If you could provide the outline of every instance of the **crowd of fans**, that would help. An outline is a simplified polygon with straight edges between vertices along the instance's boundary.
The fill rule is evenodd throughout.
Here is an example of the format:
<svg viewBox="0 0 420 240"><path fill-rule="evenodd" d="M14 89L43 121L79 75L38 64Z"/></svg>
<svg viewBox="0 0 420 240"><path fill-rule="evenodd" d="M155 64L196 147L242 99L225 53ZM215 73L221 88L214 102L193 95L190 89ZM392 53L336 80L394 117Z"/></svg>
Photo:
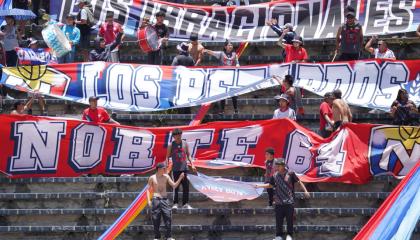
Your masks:
<svg viewBox="0 0 420 240"><path fill-rule="evenodd" d="M114 12L107 12L105 22L98 26L96 39L92 30L96 24L91 7L88 0L78 0L76 4L79 10L77 14L66 16L64 23L56 23L62 30L72 46L71 51L58 59L58 63L71 63L75 61L96 61L119 62L121 44L124 40L124 28L114 20ZM396 59L394 52L389 48L386 41L375 36L371 37L364 46L362 27L355 17L354 8L346 7L346 21L337 29L336 40L336 50L333 60L358 60L363 49L375 58ZM206 49L199 40L199 36L193 33L190 37L190 41L181 43L177 46L178 54L173 58L172 66L199 66L203 64L203 58L206 54L215 57L219 66L239 66L239 57L235 50L234 44L227 40L220 52ZM280 27L276 19L271 19L266 23L279 37L278 45L283 49L281 53L285 62L297 63L310 61L308 52L304 47L304 39L296 33L292 24L288 23ZM24 29L24 25L18 24L12 16L5 17L6 23L0 32L0 37L3 41L3 47L7 66L15 66L19 63L16 51L16 47L26 39L30 42L22 47L29 47L35 51L38 47L37 41L32 38L27 38ZM273 118L279 118L287 117L295 120L297 116L304 114L301 98L303 94L299 88L293 87L293 76L288 75L283 79L281 75L276 77L282 87L281 94L275 97L279 104L279 108L275 110ZM148 18L143 19L140 29L151 26L155 29L159 40L159 48L147 53L147 64L162 65L169 38L169 29L165 22L165 12L157 12L156 21L152 24ZM336 123L327 107L334 108L331 99L337 99L328 92L325 96L325 103L321 104L320 111L321 116L320 130L326 137ZM29 9L29 5L33 4L33 10L37 12L39 16L34 22L38 23L51 24L45 9L39 9L40 5L48 5L41 1L28 1L20 0L13 3L16 8ZM396 119L417 111L415 104L406 115L400 113L405 111L395 110L394 107L401 108L401 100L397 100L398 104L393 104L391 114ZM249 1L232 0L220 1L220 6L247 5ZM29 99L37 98L40 105L42 114L47 114L43 96L39 94L30 94ZM235 115L239 113L237 97L232 97L233 108ZM220 114L224 114L226 101L221 101L218 108ZM8 98L7 90L4 86L0 86L2 96ZM181 113L190 113L190 109L182 109ZM93 47L89 44L91 39L95 39ZM420 38L420 25L416 33ZM76 58L76 51L81 58ZM395 120L395 124L402 120ZM30 106L27 111L31 113ZM174 1L180 3L184 1Z"/></svg>

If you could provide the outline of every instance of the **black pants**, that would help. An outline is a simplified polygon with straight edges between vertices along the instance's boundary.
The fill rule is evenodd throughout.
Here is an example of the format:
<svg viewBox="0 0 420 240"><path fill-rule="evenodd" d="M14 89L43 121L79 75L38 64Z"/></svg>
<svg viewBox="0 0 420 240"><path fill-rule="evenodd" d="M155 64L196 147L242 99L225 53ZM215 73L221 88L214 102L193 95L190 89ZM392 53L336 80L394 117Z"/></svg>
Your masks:
<svg viewBox="0 0 420 240"><path fill-rule="evenodd" d="M152 51L147 54L147 63L151 65L162 65L162 49L160 49L156 51Z"/></svg>
<svg viewBox="0 0 420 240"><path fill-rule="evenodd" d="M168 200L165 198L155 198L155 196L152 200L152 218L154 229L155 238L160 239L161 235L159 229L160 228L161 216L162 216L164 222L165 228L165 238L170 238L171 236L171 208L170 208Z"/></svg>
<svg viewBox="0 0 420 240"><path fill-rule="evenodd" d="M5 52L6 58L6 63L7 67L15 67L17 64L18 58L17 54L15 50L10 50L12 51L7 51Z"/></svg>
<svg viewBox="0 0 420 240"><path fill-rule="evenodd" d="M292 236L293 232L293 221L294 207L292 204L282 205L277 205L276 203L275 208L276 228L276 236L282 236L283 234L283 221L284 217L286 217L287 229L287 234L291 236Z"/></svg>
<svg viewBox="0 0 420 240"><path fill-rule="evenodd" d="M174 182L175 182L178 180L181 174L182 173L186 174L185 175L180 185L182 185L183 196L182 199L183 205L187 204L189 200L189 182L187 178L187 171L175 171L173 172ZM178 195L180 186L178 186L175 190L174 194L173 201L174 204L178 204Z"/></svg>
<svg viewBox="0 0 420 240"><path fill-rule="evenodd" d="M342 53L340 56L339 60L342 61L358 60L360 55L359 53L351 54L353 53Z"/></svg>
<svg viewBox="0 0 420 240"><path fill-rule="evenodd" d="M237 110L238 112L238 108L237 101L238 97L237 96L233 96L235 97L232 97L232 101L235 113ZM226 100L222 100L220 103L220 111L223 112L224 112L227 99Z"/></svg>
<svg viewBox="0 0 420 240"><path fill-rule="evenodd" d="M268 194L269 206L272 206L273 205L273 201L274 189L272 188L268 188L266 189Z"/></svg>

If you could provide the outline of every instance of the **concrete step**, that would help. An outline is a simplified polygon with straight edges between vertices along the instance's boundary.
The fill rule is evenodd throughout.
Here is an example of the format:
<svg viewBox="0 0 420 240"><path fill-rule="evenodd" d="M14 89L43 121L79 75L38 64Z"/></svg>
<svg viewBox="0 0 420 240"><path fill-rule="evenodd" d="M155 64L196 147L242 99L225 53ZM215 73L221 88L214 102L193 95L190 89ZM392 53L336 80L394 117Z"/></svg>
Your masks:
<svg viewBox="0 0 420 240"><path fill-rule="evenodd" d="M43 193L47 190L54 193L81 192L95 192L102 193L106 191L117 192L136 192L145 187L147 183L148 176L142 176L140 177L89 177L67 178L32 178L14 179L0 178L0 193ZM337 183L326 183L306 184L309 191L318 192L390 192L400 181L390 176L381 176L376 178L367 184L358 185ZM253 176L236 176L241 169L230 169L232 175L228 176L222 176L223 178L246 182L264 182L263 177L256 177L255 175L260 176L264 173L262 169L255 169ZM212 175L212 170L201 169L201 173ZM193 189L191 185L189 189ZM243 174L247 174L245 171Z"/></svg>
<svg viewBox="0 0 420 240"><path fill-rule="evenodd" d="M126 208L137 196L139 192L115 192L107 191L105 192L76 192L54 193L0 193L0 207L5 209L50 208L54 209L59 208ZM311 199L304 199L302 192L296 192L296 207L317 208L321 208L327 206L336 208L347 207L378 207L381 202L389 195L389 192L310 192ZM206 208L210 207L219 208L223 207L236 208L256 208L266 206L268 201L267 193L263 193L262 196L251 201L244 201L228 203L221 203L215 202L209 199L204 195L198 192L190 192L189 197L191 203L194 207L201 208ZM168 199L173 199L173 193L168 193Z"/></svg>
<svg viewBox="0 0 420 240"><path fill-rule="evenodd" d="M252 226L238 225L172 225L172 234L175 239L268 239L273 238L275 230L275 225L256 225ZM38 233L37 238L48 239L51 235L60 236L64 239L95 239L108 228L108 225L96 225L94 226L39 226L35 227L25 226L0 227L0 233L12 233L15 235L29 233ZM294 225L295 239L326 239L326 236L337 236L333 239L350 239L360 228L360 226L350 225ZM153 239L153 225L130 225L124 232L121 239ZM18 239L16 238L6 238L9 239ZM129 233L129 236L123 236Z"/></svg>

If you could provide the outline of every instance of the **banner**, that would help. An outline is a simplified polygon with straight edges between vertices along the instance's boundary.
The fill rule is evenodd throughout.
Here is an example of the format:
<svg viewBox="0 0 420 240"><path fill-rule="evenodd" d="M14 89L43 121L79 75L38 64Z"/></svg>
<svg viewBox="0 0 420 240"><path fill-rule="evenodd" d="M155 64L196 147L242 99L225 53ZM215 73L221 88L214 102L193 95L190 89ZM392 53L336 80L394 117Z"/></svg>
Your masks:
<svg viewBox="0 0 420 240"><path fill-rule="evenodd" d="M16 50L19 62L19 65L39 65L52 64L57 63L57 59L56 58L51 52L49 48L39 48L34 50L30 48L23 48L17 47Z"/></svg>
<svg viewBox="0 0 420 240"><path fill-rule="evenodd" d="M276 80L271 79L272 76L284 76L289 73L295 77L295 85L322 96L326 93L338 89L342 90L344 100L353 105L378 109L388 111L400 88L406 89L411 100L420 105L420 60L396 61L372 60L360 61L325 63L313 63L257 65L238 67L224 67L190 68L182 67L96 62L34 66L20 66L12 68L4 68L0 83L5 84L14 89L26 91L38 91L43 94L67 100L83 103L88 103L89 96L96 96L100 98L98 104L106 108L124 111L156 111L174 108L196 106L217 101L231 97L279 85Z"/></svg>
<svg viewBox="0 0 420 240"><path fill-rule="evenodd" d="M269 147L275 148L275 157L284 157L289 168L299 174L303 181L326 181L352 183L365 183L375 175L390 173L399 176L405 176L420 158L420 127L405 127L363 124L347 124L341 131L334 133L331 138L325 139L288 119L273 119L275 120L252 121L215 122L194 126L180 126L183 131L182 138L187 142L196 166L210 168L223 165L227 167L241 166L264 167L265 149ZM106 124L97 124L76 120L28 116L0 115L0 136L5 136L0 143L0 171L11 177L71 177L86 174L110 174L139 173L154 170L157 163L164 161L168 146L172 140L171 132L174 127L152 128L144 128Z"/></svg>
<svg viewBox="0 0 420 240"><path fill-rule="evenodd" d="M420 179L420 162L418 162L414 168L410 172L398 185L391 193L381 206L369 220L356 236L353 240L373 240L380 239L384 240L407 239L411 239L411 236L420 218L420 189L419 185Z"/></svg>
<svg viewBox="0 0 420 240"><path fill-rule="evenodd" d="M263 41L278 41L278 36L265 22L273 18L278 20L279 25L282 26L287 23L292 23L296 28L296 33L306 39L317 39L334 38L339 27L345 20L345 10L347 3L355 9L357 18L363 27L364 35L379 35L415 31L417 26L420 22L420 6L419 1L411 1L392 0L386 1L376 0L346 1L324 0L307 1L301 0L283 0L237 7L220 7L185 5L153 0L116 1L92 0L92 8L95 19L100 23L104 22L107 12L114 12L116 21L124 25L126 34L134 35L143 19L147 17L155 23L155 14L163 10L166 14L165 24L169 27L170 37L174 40L188 40L191 33L197 33L200 40L205 41L224 41L228 39L235 42L248 41L252 42ZM65 0L61 1L51 1L51 14L57 15L60 22L65 22L65 18L69 13L76 14L79 10L74 4L77 0Z"/></svg>
<svg viewBox="0 0 420 240"><path fill-rule="evenodd" d="M256 188L250 183L221 178L216 178L207 176L199 173L198 175L189 174L188 178L193 187L197 190L216 202L235 202L243 200L252 200L258 198L263 193L264 189L260 188Z"/></svg>
<svg viewBox="0 0 420 240"><path fill-rule="evenodd" d="M147 205L148 202L147 199L148 184L138 195L134 201L127 208L113 224L97 239L100 240L113 240L117 238L125 228L127 228L130 223L134 220Z"/></svg>

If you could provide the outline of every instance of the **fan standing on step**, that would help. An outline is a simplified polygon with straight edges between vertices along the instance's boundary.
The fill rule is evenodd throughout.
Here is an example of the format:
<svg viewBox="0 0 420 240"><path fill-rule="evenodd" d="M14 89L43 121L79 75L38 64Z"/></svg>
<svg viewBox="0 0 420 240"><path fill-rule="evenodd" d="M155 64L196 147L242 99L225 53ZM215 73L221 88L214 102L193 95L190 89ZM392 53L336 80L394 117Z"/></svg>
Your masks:
<svg viewBox="0 0 420 240"><path fill-rule="evenodd" d="M279 158L281 159L276 159L274 163L277 169L277 171L270 179L269 183L263 184L256 184L255 187L258 188L274 188L274 201L275 209L276 231L276 235L275 240L282 240L283 230L283 220L285 216L287 225L287 235L286 240L292 240L293 230L294 199L294 184L298 182L304 193L305 198L309 198L310 196L305 186L299 179L294 172L290 171L286 168L286 164L283 158Z"/></svg>
<svg viewBox="0 0 420 240"><path fill-rule="evenodd" d="M163 163L159 163L156 167L157 173L148 178L148 183L149 187L147 193L148 206L152 209L152 217L153 225L154 229L155 239L160 239L161 235L159 230L160 226L161 216L163 217L164 224L166 229L165 236L166 240L174 240L171 236L171 218L172 214L169 202L167 198L167 193L166 188L168 183L172 188L176 188L184 178L184 173L181 174L176 182L174 183L170 176L166 172L166 165ZM153 192L152 202L150 200L150 193Z"/></svg>

